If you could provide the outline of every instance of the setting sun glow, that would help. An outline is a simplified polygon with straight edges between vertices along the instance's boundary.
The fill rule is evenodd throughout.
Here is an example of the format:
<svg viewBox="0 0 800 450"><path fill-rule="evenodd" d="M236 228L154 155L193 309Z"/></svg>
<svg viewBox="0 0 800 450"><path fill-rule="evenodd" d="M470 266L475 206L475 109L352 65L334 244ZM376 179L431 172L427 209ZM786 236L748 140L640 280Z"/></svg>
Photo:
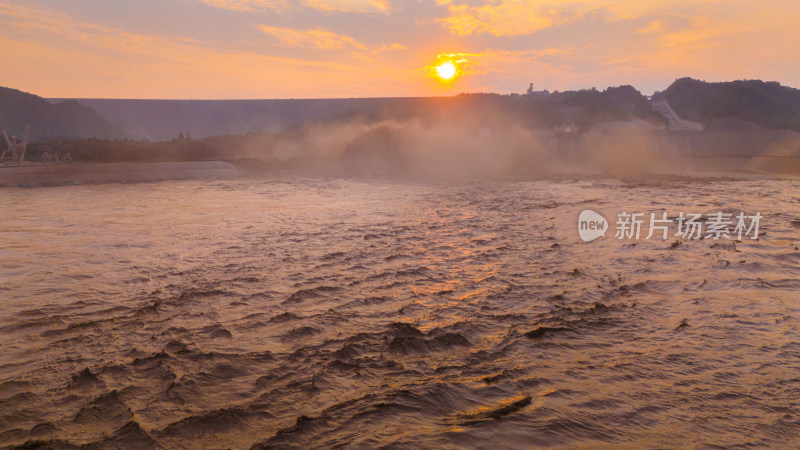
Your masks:
<svg viewBox="0 0 800 450"><path fill-rule="evenodd" d="M456 74L457 70L455 65L452 61L448 61L443 63L436 66L436 70L438 77L444 80L449 80L453 78Z"/></svg>
<svg viewBox="0 0 800 450"><path fill-rule="evenodd" d="M475 64L466 57L471 55L459 53L442 53L437 55L435 63L427 68L431 77L439 82L440 86L447 88L451 86L454 82L464 74L469 73L469 67Z"/></svg>

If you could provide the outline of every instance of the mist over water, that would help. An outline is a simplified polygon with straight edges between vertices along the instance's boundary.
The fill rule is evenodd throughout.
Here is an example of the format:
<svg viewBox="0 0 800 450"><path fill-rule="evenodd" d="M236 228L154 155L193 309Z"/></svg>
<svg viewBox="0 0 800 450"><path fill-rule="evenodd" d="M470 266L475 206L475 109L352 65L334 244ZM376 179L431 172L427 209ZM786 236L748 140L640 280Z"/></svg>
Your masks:
<svg viewBox="0 0 800 450"><path fill-rule="evenodd" d="M473 179L495 179L549 177L558 174L580 174L633 176L664 171L669 168L683 172L690 163L670 154L668 168L663 165L664 128L642 120L604 123L579 129L572 121L560 127L550 127L529 118L516 115L504 109L487 105L482 108L474 107L437 109L404 117L377 120L366 117L360 117L309 123L286 132L265 136L254 135L246 141L228 149L230 158L253 158L268 164L270 170L304 175L396 177L430 181L461 181ZM248 168L247 161L240 160L241 167Z"/></svg>
<svg viewBox="0 0 800 450"><path fill-rule="evenodd" d="M335 130L322 128L279 150L286 153L327 151L342 159L350 152L376 176L399 166L456 175L448 182L370 177L326 177L92 185L0 190L3 219L0 223L0 298L0 445L40 440L53 444L194 448L270 446L327 447L335 446L470 447L484 443L497 447L630 445L634 446L793 445L800 439L798 360L800 356L797 181L762 179L648 177L644 183L597 176L517 180L483 176L514 173L519 161L515 143L537 146L537 137L522 129L504 128L500 155L480 150L481 128L466 132L412 122L357 126L365 149L377 141L395 158L393 139L401 139L398 164L366 162L346 129L340 145ZM762 212L759 240L619 241L608 236L586 244L577 237L577 216L587 208L611 218L618 212ZM443 157L436 149L457 149L463 158Z"/></svg>

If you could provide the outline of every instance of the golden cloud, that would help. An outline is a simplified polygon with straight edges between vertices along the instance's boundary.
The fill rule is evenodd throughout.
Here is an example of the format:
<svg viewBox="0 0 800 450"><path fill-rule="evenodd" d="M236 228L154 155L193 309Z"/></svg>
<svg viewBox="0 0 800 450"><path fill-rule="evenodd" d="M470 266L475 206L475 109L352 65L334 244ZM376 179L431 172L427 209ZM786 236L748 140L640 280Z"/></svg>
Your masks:
<svg viewBox="0 0 800 450"><path fill-rule="evenodd" d="M465 0L436 0L438 5L447 6L448 16L437 20L454 34L460 36L487 34L497 36L514 36L530 34L545 28L571 23L592 14L599 13L613 20L634 19L649 15L657 15L671 13L686 14L690 15L700 13L705 9L709 13L726 5L747 5L743 0L715 0L711 6L701 5L692 0L651 0L647 1L635 0L571 0L565 1L543 0L486 0L482 2L469 2ZM642 29L642 33L658 32L659 23L653 21L650 26Z"/></svg>
<svg viewBox="0 0 800 450"><path fill-rule="evenodd" d="M637 30L636 33L641 34L656 33L660 33L664 31L664 25L663 21L656 20L652 21L645 27Z"/></svg>
<svg viewBox="0 0 800 450"><path fill-rule="evenodd" d="M254 12L267 9L282 13L303 8L309 8L325 12L346 12L369 13L385 13L391 10L391 3L387 0L305 0L301 2L289 2L285 0L197 0L208 5L223 9L247 12Z"/></svg>
<svg viewBox="0 0 800 450"><path fill-rule="evenodd" d="M139 34L76 20L69 16L51 11L41 11L31 8L0 2L0 14L14 18L13 26L0 29L0 35L31 40L55 42L62 46L76 46L113 51L113 57L128 58L133 62L140 61L133 56L138 55L150 60L157 60L190 65L200 60L207 60L226 55L255 55L244 52L231 52L225 53L205 48L202 42L189 39L170 39L158 36ZM257 55L271 61L300 66L310 66L340 70L348 67L343 64L264 55ZM341 39L352 39L329 33ZM326 37L324 33L320 39L324 42Z"/></svg>
<svg viewBox="0 0 800 450"><path fill-rule="evenodd" d="M253 12L261 9L284 10L289 8L289 3L283 0L198 0L198 1L217 8L239 11Z"/></svg>
<svg viewBox="0 0 800 450"><path fill-rule="evenodd" d="M476 34L489 34L497 36L508 36L528 34L552 25L553 19L537 8L532 8L529 2L516 0L499 2L488 2L478 6L453 3L448 0L439 2L448 5L449 16L439 21L453 33L460 36L466 36Z"/></svg>
<svg viewBox="0 0 800 450"><path fill-rule="evenodd" d="M279 39L281 43L289 47L312 48L331 50L339 50L349 46L359 50L368 50L367 46L357 41L351 37L337 34L332 32L320 29L306 31L289 28L283 28L260 25L259 27L263 32L271 35Z"/></svg>
<svg viewBox="0 0 800 450"><path fill-rule="evenodd" d="M391 3L387 0L306 0L305 3L308 7L322 11L335 12L385 13L391 10Z"/></svg>
<svg viewBox="0 0 800 450"><path fill-rule="evenodd" d="M296 58L275 56L234 49L224 50L210 48L197 41L139 34L85 22L51 10L42 10L0 2L0 15L10 17L9 25L0 29L0 47L8 50L8 58L22 62L3 75L7 84L42 95L75 97L236 98L288 96L295 92L310 95L349 95L370 84L362 66L346 64L339 58L328 61L317 59L311 61ZM307 92L308 86L316 86L315 77L323 77L334 86L326 86L317 92ZM389 93L390 85L383 88Z"/></svg>

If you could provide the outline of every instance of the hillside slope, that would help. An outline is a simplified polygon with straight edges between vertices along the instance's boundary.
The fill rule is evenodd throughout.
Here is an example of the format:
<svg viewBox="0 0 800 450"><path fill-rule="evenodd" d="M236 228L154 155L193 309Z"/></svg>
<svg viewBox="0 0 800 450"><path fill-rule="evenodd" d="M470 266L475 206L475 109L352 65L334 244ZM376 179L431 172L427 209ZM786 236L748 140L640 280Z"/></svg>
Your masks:
<svg viewBox="0 0 800 450"><path fill-rule="evenodd" d="M766 82L759 80L745 80L711 83L689 78L677 79L665 92L656 95L664 95L671 105L683 118L713 125L727 119L750 122L766 128L800 130L800 90L781 85L776 82Z"/></svg>
<svg viewBox="0 0 800 450"><path fill-rule="evenodd" d="M114 126L94 110L75 101L68 100L53 104L38 96L10 88L0 87L0 128L6 130L9 135L22 136L26 124L31 124L31 141L41 141L59 138L93 138L108 139L125 137L125 133L119 128Z"/></svg>

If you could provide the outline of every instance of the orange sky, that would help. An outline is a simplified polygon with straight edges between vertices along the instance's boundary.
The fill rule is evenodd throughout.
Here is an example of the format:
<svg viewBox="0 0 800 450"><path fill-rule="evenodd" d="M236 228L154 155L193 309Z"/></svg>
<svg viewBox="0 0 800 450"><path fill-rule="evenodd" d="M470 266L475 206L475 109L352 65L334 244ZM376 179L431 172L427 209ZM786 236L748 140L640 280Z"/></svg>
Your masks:
<svg viewBox="0 0 800 450"><path fill-rule="evenodd" d="M172 98L292 98L448 95L460 92L523 92L532 81L538 89L558 90L631 84L647 93L667 86L677 77L690 76L711 81L751 78L774 80L794 87L800 86L797 63L800 59L799 2L786 0L645 1L423 0L0 0L0 44L5 62L0 73L0 84L48 97ZM463 53L473 62L454 83L442 84L430 77L430 68L439 53Z"/></svg>

